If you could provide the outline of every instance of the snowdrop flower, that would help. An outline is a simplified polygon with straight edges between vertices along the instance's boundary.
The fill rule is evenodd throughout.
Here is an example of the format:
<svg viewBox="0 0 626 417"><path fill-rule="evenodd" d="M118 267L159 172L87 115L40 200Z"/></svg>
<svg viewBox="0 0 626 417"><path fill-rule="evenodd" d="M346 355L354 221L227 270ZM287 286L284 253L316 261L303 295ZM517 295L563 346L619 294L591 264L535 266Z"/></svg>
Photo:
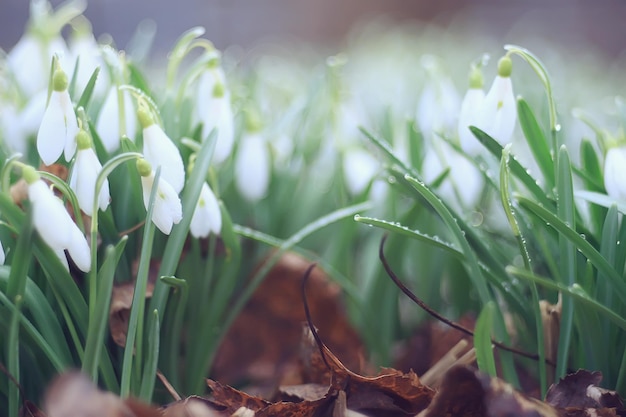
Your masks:
<svg viewBox="0 0 626 417"><path fill-rule="evenodd" d="M67 47L60 33L63 27L74 18L82 13L86 6L86 2L74 1L67 1L53 12L49 1L30 1L30 16L28 24L28 29L22 37L7 55L7 63L19 86L26 96L30 97L34 94L45 89L48 79L51 59L55 55L61 58L64 68L70 68L72 63L68 58Z"/></svg>
<svg viewBox="0 0 626 417"><path fill-rule="evenodd" d="M430 183L446 169L450 170L448 175L437 191L440 196L447 202L460 211L474 208L477 204L481 195L484 184L484 179L480 171L464 156L458 153L445 143L441 143L441 147L437 149L431 147L427 152L422 167L422 173L426 182Z"/></svg>
<svg viewBox="0 0 626 417"><path fill-rule="evenodd" d="M433 133L448 132L453 131L455 127L460 104L460 99L459 95L450 79L442 75L435 58L431 56L425 56L422 60L423 65L429 74L429 81L424 87L418 103L416 118L420 130L425 138L430 138Z"/></svg>
<svg viewBox="0 0 626 417"><path fill-rule="evenodd" d="M371 182L375 175L379 170L379 164L376 158L366 151L358 148L353 148L345 151L343 158L343 172L347 187L351 195L359 195Z"/></svg>
<svg viewBox="0 0 626 417"><path fill-rule="evenodd" d="M96 125L96 129L103 145L107 152L111 153L117 150L120 145L120 137L123 135L133 136L137 128L136 114L134 108L133 102L129 91L119 91L117 85L112 85L107 94L104 102L100 110ZM123 115L120 109L118 95L121 94L123 103ZM126 127L123 132L120 127L122 116Z"/></svg>
<svg viewBox="0 0 626 417"><path fill-rule="evenodd" d="M485 98L485 94L483 90L483 78L481 70L478 66L474 66L470 74L469 87L462 101L459 117L458 130L461 148L469 155L475 156L480 152L481 148L480 144L469 129L469 126L475 126L481 123L481 113Z"/></svg>
<svg viewBox="0 0 626 417"><path fill-rule="evenodd" d="M221 234L222 220L221 213L218 201L208 184L205 182L202 186L199 198L194 211L190 224L190 231L192 235L197 238L206 238L211 232L217 235Z"/></svg>
<svg viewBox="0 0 626 417"><path fill-rule="evenodd" d="M10 152L18 152L22 154L26 153L28 144L26 135L24 133L21 125L19 122L19 114L14 103L10 102L6 102L1 104L0 105L0 137L2 141L8 148Z"/></svg>
<svg viewBox="0 0 626 417"><path fill-rule="evenodd" d="M143 129L143 153L146 160L154 167L161 167L161 177L171 185L177 194L181 191L184 185L185 176L184 165L179 150L165 133L160 126L155 123L149 111L145 108L140 108L138 112L138 117Z"/></svg>
<svg viewBox="0 0 626 417"><path fill-rule="evenodd" d="M100 67L100 71L94 87L94 94L98 97L102 97L108 84L108 74L105 70L105 65L100 48L92 32L91 24L85 19L76 19L72 26L75 30L70 43L70 54L75 65L79 64L77 73L75 74L77 91L83 91L96 68Z"/></svg>
<svg viewBox="0 0 626 417"><path fill-rule="evenodd" d="M507 56L505 56L498 61L498 73L489 91L485 96L480 123L476 124L479 128L496 140L503 146L510 143L517 117L516 112L516 101L514 96L512 84L510 76L512 71L512 60Z"/></svg>
<svg viewBox="0 0 626 417"><path fill-rule="evenodd" d="M248 116L246 130L242 135L236 157L235 164L235 182L238 189L242 196L247 200L253 202L257 201L263 198L269 186L270 178L270 156L267 144L264 138L259 133L260 124L253 120Z"/></svg>
<svg viewBox="0 0 626 417"><path fill-rule="evenodd" d="M153 210L152 221L162 233L170 235L173 225L179 223L182 218L182 208L181 201L173 187L161 176L158 181ZM141 159L137 161L137 168L141 178L144 205L147 211L149 206L151 193L155 178L155 174L150 163L145 159Z"/></svg>
<svg viewBox="0 0 626 417"><path fill-rule="evenodd" d="M91 139L86 131L80 130L76 138L78 149L75 161L69 181L69 185L76 195L79 206L83 212L89 216L93 216L93 204L95 195L97 178L102 169L102 166L97 157L91 145ZM104 180L98 196L98 206L103 212L108 208L110 198L108 178Z"/></svg>
<svg viewBox="0 0 626 417"><path fill-rule="evenodd" d="M78 123L67 88L68 84L67 74L59 67L54 72L52 79L52 92L41 122L37 136L37 148L40 156L45 165L52 165L64 152L66 161L69 161L74 155L76 148L76 144L75 137L78 132Z"/></svg>
<svg viewBox="0 0 626 417"><path fill-rule="evenodd" d="M611 197L618 200L626 201L626 144L620 144L622 145L610 147L606 154L604 165L604 184L607 194Z"/></svg>
<svg viewBox="0 0 626 417"><path fill-rule="evenodd" d="M198 87L197 106L196 104L198 120L203 124L202 137L206 138L213 129L217 127L217 141L213 157L213 161L218 164L224 161L230 154L232 150L234 142L234 117L231 102L230 93L226 85L226 80L223 71L219 66L219 60L215 58L208 71L204 72L200 77Z"/></svg>
<svg viewBox="0 0 626 417"><path fill-rule="evenodd" d="M57 36L48 40L41 40L34 33L27 32L18 42L7 56L8 65L12 72L19 86L26 96L30 97L36 93L45 90L47 78L49 73L50 61L55 54L61 57L67 57L67 47L61 37Z"/></svg>
<svg viewBox="0 0 626 417"><path fill-rule="evenodd" d="M23 177L28 185L28 195L32 206L33 216L33 224L43 240L57 255L68 270L68 264L63 251L67 250L77 267L84 272L89 272L91 265L90 250L85 237L69 215L63 203L40 178L34 168L27 166L23 168Z"/></svg>

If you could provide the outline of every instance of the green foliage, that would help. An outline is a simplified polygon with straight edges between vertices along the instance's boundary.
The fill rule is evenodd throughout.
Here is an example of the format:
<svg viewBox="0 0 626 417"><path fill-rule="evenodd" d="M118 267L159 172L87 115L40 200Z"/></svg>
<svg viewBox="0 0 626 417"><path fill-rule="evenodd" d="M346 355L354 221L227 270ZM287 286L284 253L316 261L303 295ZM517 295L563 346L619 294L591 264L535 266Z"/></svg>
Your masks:
<svg viewBox="0 0 626 417"><path fill-rule="evenodd" d="M182 395L203 394L216 352L229 327L273 266L286 251L294 251L319 264L344 289L350 318L366 343L372 362L392 366L394 345L405 342L426 316L416 306L408 308L380 265L376 253L382 233L389 233L388 262L424 302L454 321L463 315L478 316L474 337L479 368L518 384L518 366L529 368L546 392L553 362L557 377L577 367L603 371L605 386L626 391L626 355L625 318L626 202L605 192L601 138L609 134L598 128L596 140L585 139L573 129L577 122L565 116L570 107L581 105L554 86L542 61L522 47L506 46L514 66L515 116L519 122L510 145L502 142L484 119L466 127L457 127L458 114L447 115L440 96L422 109L418 96L432 86L441 93L446 82L455 81L444 70L468 65L472 57L454 53L455 44L440 44L456 61L427 69L420 58L434 42L397 34L365 38L342 54L323 62L318 56L264 57L244 63L227 54L221 55L196 27L180 37L163 72L166 86L159 85L153 68L144 68L109 48L108 68L94 68L85 84L74 74L70 88L83 128L92 135L96 155L104 166L94 186L99 190L108 179L112 203L102 212L95 197L93 218L82 216L75 191L63 175L40 173L60 195L90 244L91 271L67 270L59 256L34 229L31 201L14 197L24 165L39 166L35 131L24 134L25 156L17 155L0 124L0 240L8 257L0 272L0 361L23 387L28 398L39 398L52 377L65 369L79 367L108 391L164 402L155 386L158 368ZM109 152L97 123L105 103L99 87L106 73L115 74L110 83L145 105L179 151L187 172L180 198L182 217L169 234L158 231L152 221L160 195L155 184L146 211L135 161L142 156L145 143L140 130L120 138L119 148ZM232 113L234 148L219 162L220 131L198 113L204 104L200 86L207 75L226 83ZM114 345L106 329L113 286L130 282L135 286L125 349ZM205 183L215 192L221 222L220 231L201 238L192 236L192 220ZM539 306L542 300L559 305L560 325L558 353L544 352L545 331ZM256 158L244 160L244 112L251 107L260 115ZM23 397L9 380L0 382L0 400L14 413ZM0 110L13 103L23 111L28 100L18 87L0 95ZM532 362L491 346L496 341L535 354L540 360ZM251 201L243 189L262 186L255 181L266 172L269 183L261 198ZM460 141L459 128L470 130L481 149L473 153ZM517 65L529 65L535 77L517 83ZM61 159L57 165L72 172L76 163ZM260 162L267 163L253 176L244 176ZM155 284L150 300L145 296L149 284ZM75 73L85 61L75 63Z"/></svg>

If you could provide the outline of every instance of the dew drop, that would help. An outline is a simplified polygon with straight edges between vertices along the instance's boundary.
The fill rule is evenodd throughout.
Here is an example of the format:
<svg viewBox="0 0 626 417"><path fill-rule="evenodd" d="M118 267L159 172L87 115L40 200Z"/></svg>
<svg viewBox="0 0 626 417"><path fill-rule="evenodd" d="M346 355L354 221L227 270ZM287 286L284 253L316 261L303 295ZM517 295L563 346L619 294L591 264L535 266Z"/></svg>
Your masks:
<svg viewBox="0 0 626 417"><path fill-rule="evenodd" d="M556 124L554 128L556 132L557 132L561 131L561 127L562 128L560 124Z"/></svg>

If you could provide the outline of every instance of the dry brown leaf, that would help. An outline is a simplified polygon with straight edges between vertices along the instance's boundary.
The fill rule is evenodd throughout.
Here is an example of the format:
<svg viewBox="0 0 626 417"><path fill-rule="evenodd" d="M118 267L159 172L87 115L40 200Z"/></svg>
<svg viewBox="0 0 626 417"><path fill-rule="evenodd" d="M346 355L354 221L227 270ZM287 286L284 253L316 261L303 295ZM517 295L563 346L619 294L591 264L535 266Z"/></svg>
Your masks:
<svg viewBox="0 0 626 417"><path fill-rule="evenodd" d="M430 403L434 395L434 391L421 383L417 375L411 371L407 373L388 368L383 369L381 375L374 377L366 377L351 371L324 345L318 348L310 329L303 343L304 347L303 351L308 355L308 377L313 379L308 381L322 384L332 380L331 386L338 391L345 391L348 410L379 416L395 416L414 415L425 409ZM319 352L321 347L324 356Z"/></svg>
<svg viewBox="0 0 626 417"><path fill-rule="evenodd" d="M578 414L582 411L588 415L593 414L600 416L617 415L626 415L626 410L621 398L616 392L599 387L602 377L601 372L592 372L585 370L581 370L563 377L558 383L550 387L546 395L546 402L554 407L564 409L565 415L572 416L586 414ZM592 412L587 413L588 410L595 410Z"/></svg>
<svg viewBox="0 0 626 417"><path fill-rule="evenodd" d="M136 281L129 281L119 284L115 284L112 290L110 307L109 312L109 328L112 338L118 346L125 347L129 319ZM152 259L149 264L148 279L146 287L145 298L148 299L152 297L154 286L158 277L161 261L157 259ZM135 260L132 265L132 276L136 277L139 269L139 260Z"/></svg>
<svg viewBox="0 0 626 417"><path fill-rule="evenodd" d="M302 382L293 379L285 380L284 374L293 374L297 367L302 322L306 320L302 304L301 291L302 275L311 262L293 253L285 253L270 271L233 324L229 330L217 354L212 370L212 377L224 383L233 384L243 380L253 383L269 383L275 387L280 383L296 384ZM307 287L307 296L314 322L320 329L320 334L337 355L353 369L359 370L361 363L362 344L357 333L349 323L342 304L340 287L331 281L321 269L316 268L311 275Z"/></svg>
<svg viewBox="0 0 626 417"><path fill-rule="evenodd" d="M420 413L420 417L484 417L488 416L492 417L499 416L557 417L558 415L555 409L549 405L528 397L516 391L508 384L496 378L491 378L487 375L473 369L463 366L456 366L446 373L440 389L430 405L424 412Z"/></svg>

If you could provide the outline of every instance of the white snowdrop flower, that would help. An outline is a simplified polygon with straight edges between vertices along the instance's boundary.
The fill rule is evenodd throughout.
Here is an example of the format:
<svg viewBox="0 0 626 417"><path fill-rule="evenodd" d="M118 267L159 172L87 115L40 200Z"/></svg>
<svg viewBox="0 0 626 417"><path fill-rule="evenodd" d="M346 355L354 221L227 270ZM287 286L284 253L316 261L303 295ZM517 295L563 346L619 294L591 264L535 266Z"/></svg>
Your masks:
<svg viewBox="0 0 626 417"><path fill-rule="evenodd" d="M47 105L47 100L48 96L46 90L42 90L31 97L21 111L18 118L18 123L25 138L36 135L41 124Z"/></svg>
<svg viewBox="0 0 626 417"><path fill-rule="evenodd" d="M479 67L475 66L470 73L469 87L462 101L459 116L458 131L461 148L469 155L475 156L480 152L482 148L479 142L469 129L469 126L478 126L481 122L481 114L485 98L485 94L483 90L483 77Z"/></svg>
<svg viewBox="0 0 626 417"><path fill-rule="evenodd" d="M604 165L604 184L607 194L611 197L618 200L626 201L626 144L620 144L622 145L610 147L606 154Z"/></svg>
<svg viewBox="0 0 626 417"><path fill-rule="evenodd" d="M3 246L1 240L0 242L0 265L4 265L6 257Z"/></svg>
<svg viewBox="0 0 626 417"><path fill-rule="evenodd" d="M201 75L198 84L197 107L197 116L199 120L203 125L202 136L205 139L211 131L215 128L217 129L217 141L213 157L213 161L218 164L226 160L231 153L234 142L234 115L232 110L230 93L226 85L226 80L223 71L219 66L218 60L211 68Z"/></svg>
<svg viewBox="0 0 626 417"><path fill-rule="evenodd" d="M481 195L484 184L484 179L481 172L465 157L454 150L448 145L444 143L440 143L441 146L436 150L433 146L427 151L422 168L422 174L426 182L429 183L433 181L447 169L450 170L448 175L436 191L438 195L455 208L459 210L474 208L477 204Z"/></svg>
<svg viewBox="0 0 626 417"><path fill-rule="evenodd" d="M222 220L221 213L218 201L208 184L204 182L201 189L200 195L190 222L190 231L192 235L197 238L206 238L211 232L217 235L221 234Z"/></svg>
<svg viewBox="0 0 626 417"><path fill-rule="evenodd" d="M511 140L517 117L516 110L516 101L514 96L512 82L510 77L512 70L512 61L508 56L504 56L498 63L498 73L488 93L486 94L482 108L482 115L478 127L497 141L504 146L512 141Z"/></svg>
<svg viewBox="0 0 626 417"><path fill-rule="evenodd" d="M122 96L124 111L123 115L125 124L125 130L123 133L120 129L122 115L120 110L118 98L118 85L112 85L107 94L104 102L100 110L96 125L96 130L104 147L109 154L119 149L121 135L124 134L132 138L137 128L136 112L130 92L125 90L119 92Z"/></svg>
<svg viewBox="0 0 626 417"><path fill-rule="evenodd" d="M78 123L67 88L68 84L67 75L59 68L55 70L52 81L53 85L52 91L47 108L44 113L37 136L37 148L40 156L45 165L52 165L64 152L67 162L73 157L76 149L76 144L75 137L78 132Z"/></svg>
<svg viewBox="0 0 626 417"><path fill-rule="evenodd" d="M0 137L4 144L8 147L10 152L18 152L22 154L26 154L28 146L27 138L22 129L22 127L19 121L19 114L14 103L8 102L0 104Z"/></svg>
<svg viewBox="0 0 626 417"><path fill-rule="evenodd" d="M40 178L36 171L31 167L23 167L23 177L28 185L28 195L32 206L34 227L40 235L43 240L59 257L67 268L67 263L64 259L63 250L67 249L78 268L84 272L89 272L91 265L90 250L85 237L69 215L63 203Z"/></svg>
<svg viewBox="0 0 626 417"><path fill-rule="evenodd" d="M9 53L7 57L7 62L20 88L28 98L39 92L45 90L49 74L50 63L55 53L61 60L65 67L69 64L67 48L63 39L59 36L44 40L32 33L26 32Z"/></svg>
<svg viewBox="0 0 626 417"><path fill-rule="evenodd" d="M258 201L264 197L269 186L270 180L270 167L271 161L267 144L262 136L257 132L246 131L243 135L240 141L235 161L235 182L238 190L245 199L252 202Z"/></svg>
<svg viewBox="0 0 626 417"><path fill-rule="evenodd" d="M102 166L97 157L91 145L91 139L86 131L82 130L77 135L78 150L69 181L69 185L75 193L77 198L78 204L82 211L89 216L93 216L93 205L96 188L96 180L102 169ZM110 197L108 179L105 179L98 195L98 206L100 210L105 211L109 205Z"/></svg>
<svg viewBox="0 0 626 417"><path fill-rule="evenodd" d="M169 235L172 229L173 225L179 223L182 218L182 208L181 201L173 187L160 175L157 187L153 209L152 220L159 230L165 234ZM144 159L137 160L137 168L141 177L142 188L144 205L147 211L149 205L151 192L155 179L155 174L149 162Z"/></svg>
<svg viewBox="0 0 626 417"><path fill-rule="evenodd" d="M346 184L349 192L353 196L358 195L364 191L366 187L370 184L375 175L380 170L380 165L376 158L364 149L356 148L351 148L344 153L343 160L343 171Z"/></svg>
<svg viewBox="0 0 626 417"><path fill-rule="evenodd" d="M143 150L144 158L155 168L161 167L161 177L169 183L178 194L184 186L185 176L184 165L179 151L176 146L160 127L155 122L147 109L140 108L138 112L138 117L143 129Z"/></svg>
<svg viewBox="0 0 626 417"><path fill-rule="evenodd" d="M425 86L419 101L416 119L418 123L418 127L426 138L430 138L433 133L443 133L452 131L454 129L457 115L459 110L460 100L458 93L450 80L445 77L439 80L435 80Z"/></svg>
<svg viewBox="0 0 626 417"><path fill-rule="evenodd" d="M90 24L85 20L79 20L84 27L80 26L71 41L70 46L70 54L75 67L78 62L78 72L75 74L77 91L82 92L85 88L91 76L98 67L100 68L97 81L94 86L94 95L101 98L105 92L109 82L104 60L99 46L91 30Z"/></svg>

